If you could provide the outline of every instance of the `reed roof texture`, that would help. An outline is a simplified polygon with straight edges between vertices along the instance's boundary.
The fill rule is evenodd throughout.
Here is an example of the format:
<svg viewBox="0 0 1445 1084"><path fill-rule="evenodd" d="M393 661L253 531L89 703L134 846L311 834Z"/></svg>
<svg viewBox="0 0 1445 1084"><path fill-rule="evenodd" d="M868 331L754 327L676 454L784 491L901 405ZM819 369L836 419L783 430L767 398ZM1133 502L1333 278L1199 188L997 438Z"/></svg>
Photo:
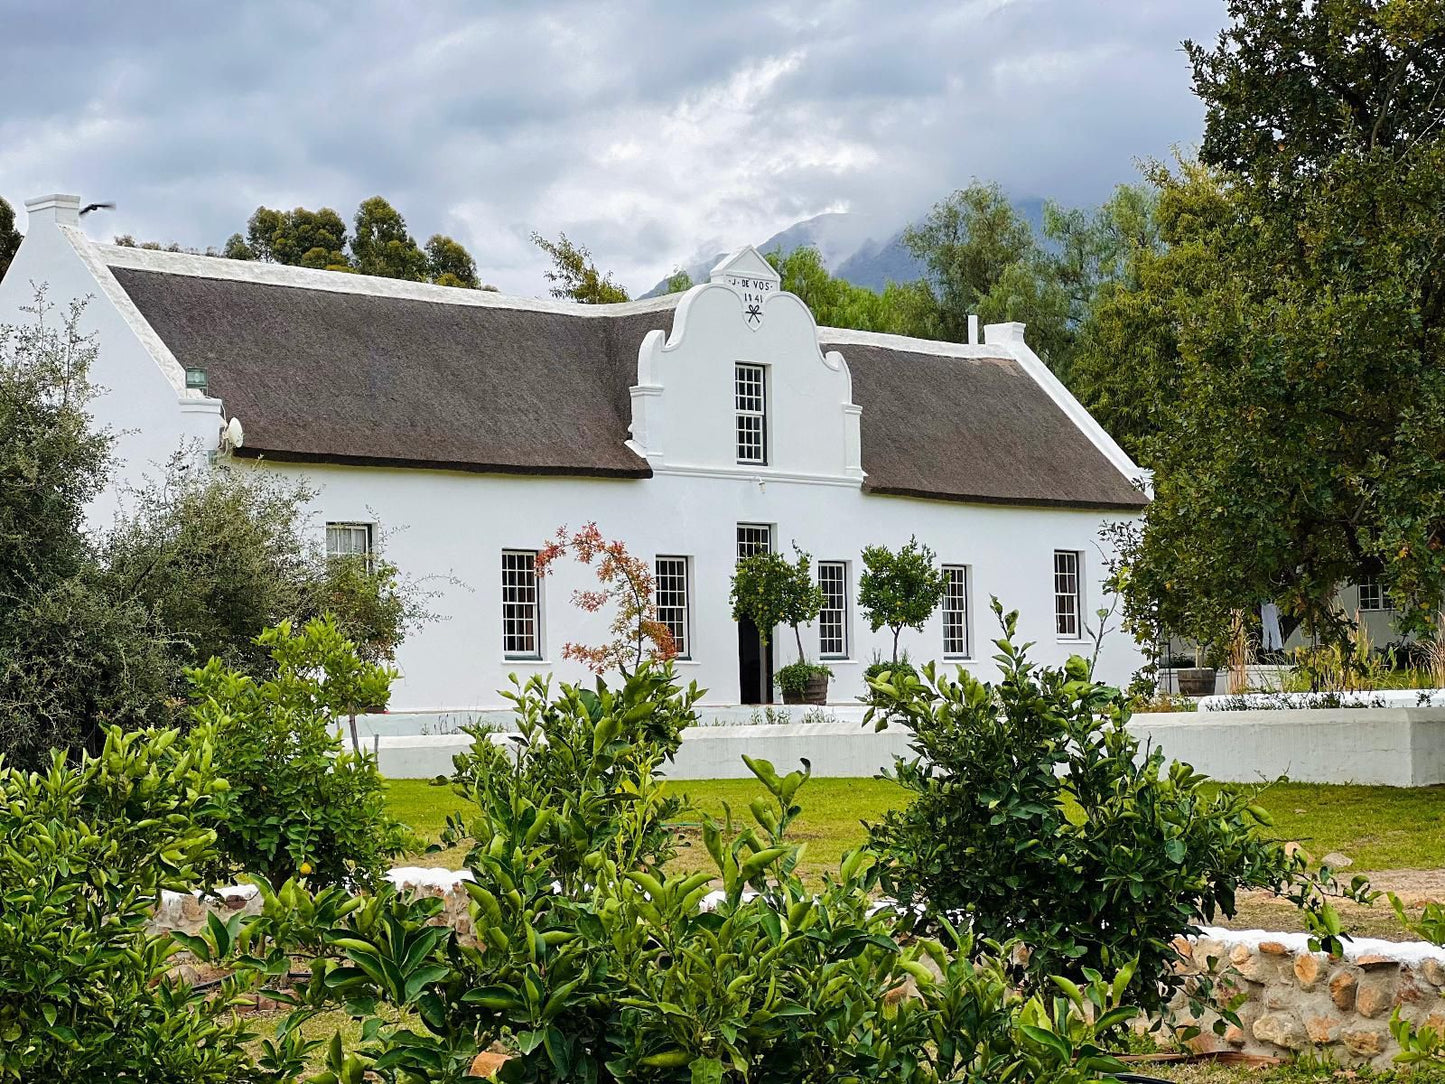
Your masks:
<svg viewBox="0 0 1445 1084"><path fill-rule="evenodd" d="M481 472L641 478L652 474L646 461L627 448L638 348L647 331L672 327L671 308L626 306L603 315L547 307L461 304L114 266L111 272L181 365L205 369L209 391L245 424L245 453L278 460L433 468ZM1015 360L946 357L908 348L830 343L851 367L855 403L861 407L862 459L868 491L931 499L1102 508L1140 508L1146 501Z"/></svg>

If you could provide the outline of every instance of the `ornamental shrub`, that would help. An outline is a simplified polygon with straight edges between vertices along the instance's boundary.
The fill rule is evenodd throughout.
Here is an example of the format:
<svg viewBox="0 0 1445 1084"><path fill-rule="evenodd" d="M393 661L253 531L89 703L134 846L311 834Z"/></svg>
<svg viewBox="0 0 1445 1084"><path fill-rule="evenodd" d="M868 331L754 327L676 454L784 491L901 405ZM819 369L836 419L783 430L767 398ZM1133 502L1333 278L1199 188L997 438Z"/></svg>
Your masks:
<svg viewBox="0 0 1445 1084"><path fill-rule="evenodd" d="M768 644L777 625L785 625L794 629L799 661L806 661L799 627L816 619L827 601L822 589L814 580L810 570L811 556L794 545L795 560L790 562L781 555L770 551L752 555L737 561L733 575L730 598L735 622L746 617L754 622L764 645Z"/></svg>
<svg viewBox="0 0 1445 1084"><path fill-rule="evenodd" d="M123 731L111 727L97 756L86 754L73 764L57 751L45 771L29 773L0 764L0 1081L120 1080L161 1084L218 1084L239 1079L267 1079L243 1074L248 1036L233 1011L240 986L233 979L202 995L169 971L176 945L147 931L147 921L163 890L189 891L214 855L215 833L205 825L212 804L225 794L203 733L186 742L174 731Z"/></svg>
<svg viewBox="0 0 1445 1084"><path fill-rule="evenodd" d="M892 662L899 662L898 641L903 628L921 629L941 603L947 588L946 574L936 565L934 551L912 538L896 553L882 546L867 546L862 553L864 570L859 579L858 602L875 633L886 625L893 633Z"/></svg>
<svg viewBox="0 0 1445 1084"><path fill-rule="evenodd" d="M190 673L193 690L191 718L212 736L217 766L231 786L213 802L220 855L204 867L210 879L255 874L277 885L295 876L308 876L313 884L377 885L393 857L407 847L409 833L385 811L384 782L370 752L346 752L337 728L352 710L386 704L393 672L380 665L364 662L330 618L311 620L298 632L285 622L262 633L256 643L269 652L276 674L260 682L225 666L218 658Z"/></svg>
<svg viewBox="0 0 1445 1084"><path fill-rule="evenodd" d="M304 1004L338 998L360 1022L360 1042L334 1041L327 1055L327 1080L372 1078L385 1082L460 1079L477 1053L499 1044L509 1057L499 1074L505 1082L670 1084L831 1084L842 1081L929 1084L947 1080L1085 1082L1122 1067L1102 1054L1098 1037L1135 1014L1119 1000L1128 977L1109 986L1097 978L1055 1000L1020 995L1002 958L945 929L943 939L898 940L899 914L877 902L878 872L872 856L862 849L847 856L819 892L795 875L801 849L786 839L808 771L780 775L766 761L747 762L767 792L752 803L748 828L703 818L703 871L669 874L660 867L672 848L664 834L674 801L656 774L699 693L675 688L669 672L645 666L619 689L563 687L555 698L536 680L518 690L519 735L479 734L471 753L459 758L456 785L476 806L465 822L475 841L467 859L473 939L432 923L443 904L437 898L405 898L388 887L317 939L321 958L296 998Z"/></svg>
<svg viewBox="0 0 1445 1084"><path fill-rule="evenodd" d="M1318 929L1338 947L1338 917L1322 898L1334 886L1304 879L1302 859L1292 859L1268 833L1269 818L1248 788L1214 785L1186 764L1167 762L1161 749L1142 749L1127 729L1127 700L1119 690L1091 681L1087 660L1074 656L1061 668L1037 667L1014 641L1017 612L1006 615L994 600L1005 635L997 641L1000 680L984 684L960 667L951 678L929 663L916 675L902 670L872 684L875 700L867 716L877 725L900 722L912 731L912 758L897 758L891 776L912 794L910 803L869 828L872 842L888 859L882 882L904 907L921 906L931 921L960 920L982 939L1019 938L1029 946L1030 986L1041 989L1051 973L1079 980L1138 957L1132 996L1144 1009L1158 1009L1184 982L1174 971L1173 939L1220 915L1233 916L1237 891L1248 887L1291 892L1319 921Z"/></svg>

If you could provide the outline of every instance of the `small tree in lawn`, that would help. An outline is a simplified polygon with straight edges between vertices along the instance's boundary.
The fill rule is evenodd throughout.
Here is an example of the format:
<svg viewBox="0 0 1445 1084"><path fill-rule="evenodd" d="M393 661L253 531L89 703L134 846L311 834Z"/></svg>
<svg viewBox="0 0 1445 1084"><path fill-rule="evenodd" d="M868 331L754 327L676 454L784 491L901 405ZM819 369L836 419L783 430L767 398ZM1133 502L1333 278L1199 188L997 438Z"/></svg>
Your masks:
<svg viewBox="0 0 1445 1084"><path fill-rule="evenodd" d="M671 631L656 616L653 573L645 560L630 555L621 540L605 540L594 521L569 536L565 525L557 530L555 538L540 550L535 562L538 578L547 576L557 561L570 553L581 565L594 566L601 590L575 590L572 601L583 611L597 613L610 603L617 606L610 629L613 639L596 647L568 641L563 648L563 657L579 661L599 676L615 669L630 678L646 661L667 662L677 655Z"/></svg>
<svg viewBox="0 0 1445 1084"><path fill-rule="evenodd" d="M734 570L731 594L734 621L749 617L757 627L763 644L768 644L773 629L779 625L790 625L795 633L799 663L806 663L799 627L817 618L826 601L823 591L814 581L810 568L811 556L793 545L796 560L791 562L779 554L771 552L754 554L739 561Z"/></svg>
<svg viewBox="0 0 1445 1084"><path fill-rule="evenodd" d="M892 662L898 662L898 638L904 627L920 630L941 603L947 588L947 575L935 564L935 552L912 537L896 554L884 546L869 546L862 551L865 570L859 578L858 601L874 632L885 626L893 632Z"/></svg>

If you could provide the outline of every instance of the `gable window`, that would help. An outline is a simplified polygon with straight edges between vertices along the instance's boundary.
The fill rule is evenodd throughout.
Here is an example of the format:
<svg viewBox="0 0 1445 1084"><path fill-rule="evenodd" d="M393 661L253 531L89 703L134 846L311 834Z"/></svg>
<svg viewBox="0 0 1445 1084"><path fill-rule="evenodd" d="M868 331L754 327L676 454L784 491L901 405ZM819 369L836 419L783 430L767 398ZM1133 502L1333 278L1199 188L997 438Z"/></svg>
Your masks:
<svg viewBox="0 0 1445 1084"><path fill-rule="evenodd" d="M820 656L826 658L848 658L847 602L848 588L847 563L830 561L818 563L818 581L824 596L824 605L818 617L818 624L820 635Z"/></svg>
<svg viewBox="0 0 1445 1084"><path fill-rule="evenodd" d="M738 463L766 465L767 459L766 377L764 365L738 363L735 367L735 384L736 454Z"/></svg>
<svg viewBox="0 0 1445 1084"><path fill-rule="evenodd" d="M967 566L957 565L946 565L943 570L946 578L946 588L942 607L943 629L943 652L946 657L965 658L970 656L968 620L969 600L969 571Z"/></svg>
<svg viewBox="0 0 1445 1084"><path fill-rule="evenodd" d="M761 553L771 552L771 526L764 524L738 524L736 537L737 543L737 559L741 559Z"/></svg>
<svg viewBox="0 0 1445 1084"><path fill-rule="evenodd" d="M501 556L502 617L503 625L503 652L507 658L540 658L540 600L536 572L536 551L506 550Z"/></svg>
<svg viewBox="0 0 1445 1084"><path fill-rule="evenodd" d="M1057 636L1062 639L1077 639L1081 637L1081 623L1082 601L1080 576L1081 554L1076 551L1059 550L1054 552L1054 586Z"/></svg>
<svg viewBox="0 0 1445 1084"><path fill-rule="evenodd" d="M1383 583L1377 574L1368 573L1361 576L1358 586L1359 592L1359 611L1384 611L1394 609L1388 594L1384 589Z"/></svg>
<svg viewBox="0 0 1445 1084"><path fill-rule="evenodd" d="M326 527L326 554L329 559L356 556L364 557L369 570L373 551L373 525L369 523L339 523L327 522Z"/></svg>
<svg viewBox="0 0 1445 1084"><path fill-rule="evenodd" d="M668 630L672 637L677 657L690 658L690 622L688 558L680 556L658 556L655 562L655 595L657 618Z"/></svg>

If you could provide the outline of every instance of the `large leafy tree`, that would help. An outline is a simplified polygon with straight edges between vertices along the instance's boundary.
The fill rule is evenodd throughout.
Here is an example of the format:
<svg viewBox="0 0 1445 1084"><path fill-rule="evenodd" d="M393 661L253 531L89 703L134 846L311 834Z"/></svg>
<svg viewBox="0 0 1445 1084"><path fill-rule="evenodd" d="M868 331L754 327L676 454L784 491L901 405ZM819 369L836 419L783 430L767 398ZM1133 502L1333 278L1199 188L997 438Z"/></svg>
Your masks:
<svg viewBox="0 0 1445 1084"><path fill-rule="evenodd" d="M346 266L347 227L337 211L325 207L315 211L300 207L287 212L262 206L257 208L249 220L245 237L235 233L228 241L223 251L228 258L251 259L322 269Z"/></svg>
<svg viewBox="0 0 1445 1084"><path fill-rule="evenodd" d="M407 228L405 219L390 203L380 196L372 196L361 203L355 216L352 249L355 268L362 274L417 281L425 279L427 270L427 257Z"/></svg>
<svg viewBox="0 0 1445 1084"><path fill-rule="evenodd" d="M795 294L808 305L819 325L933 338L938 337L939 325L933 296L925 283L888 284L881 294L832 275L825 266L818 249L804 245L783 256L780 252L769 253L766 257L781 276L781 289Z"/></svg>
<svg viewBox="0 0 1445 1084"><path fill-rule="evenodd" d="M1220 635L1225 614L1275 598L1316 637L1343 635L1346 625L1332 602L1338 586L1367 567L1378 568L1403 609L1406 625L1423 628L1435 621L1445 588L1445 197L1445 7L1425 0L1304 4L1301 0L1232 0L1230 24L1213 47L1187 43L1197 91L1207 108L1201 166L1158 172L1170 251L1143 261L1138 285L1112 302L1116 332L1133 323L1140 346L1119 355L1120 381L1109 393L1121 400L1131 379L1160 421L1140 446L1157 473L1156 498L1144 533L1129 550L1132 612L1202 638ZM1167 395L1153 388L1166 375Z"/></svg>

